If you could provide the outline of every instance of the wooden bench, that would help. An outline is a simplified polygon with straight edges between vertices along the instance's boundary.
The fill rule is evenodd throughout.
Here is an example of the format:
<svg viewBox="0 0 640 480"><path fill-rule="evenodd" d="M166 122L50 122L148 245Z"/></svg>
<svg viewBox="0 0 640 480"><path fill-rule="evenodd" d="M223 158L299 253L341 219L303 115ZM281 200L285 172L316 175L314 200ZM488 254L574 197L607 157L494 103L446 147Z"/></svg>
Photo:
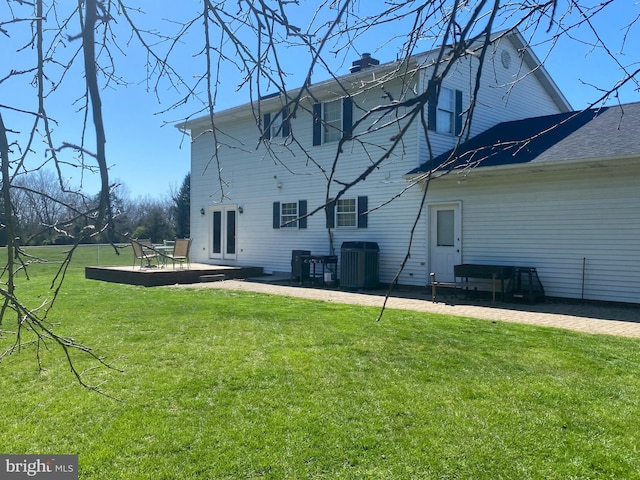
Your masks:
<svg viewBox="0 0 640 480"><path fill-rule="evenodd" d="M452 282L447 282L437 281L436 278L435 273L430 273L431 281L431 285L432 299L433 303L437 303L437 288L442 287L454 289L454 295L457 297L458 290L464 290L468 291L472 287L476 292L479 288L483 289L487 287L491 287L493 302L496 297L495 292L495 279L476 282L464 281L458 280L457 278Z"/></svg>
<svg viewBox="0 0 640 480"><path fill-rule="evenodd" d="M489 287L492 294L492 300L496 302L496 290L497 280L500 280L500 287L501 299L505 300L505 280L513 279L514 267L510 266L488 265L463 264L454 266L454 282L441 282L436 279L435 273L430 273L431 279L432 301L437 303L437 287L444 287L453 288L456 296L458 289L468 291L470 287L477 291L479 287L483 289ZM469 281L470 278L476 281Z"/></svg>

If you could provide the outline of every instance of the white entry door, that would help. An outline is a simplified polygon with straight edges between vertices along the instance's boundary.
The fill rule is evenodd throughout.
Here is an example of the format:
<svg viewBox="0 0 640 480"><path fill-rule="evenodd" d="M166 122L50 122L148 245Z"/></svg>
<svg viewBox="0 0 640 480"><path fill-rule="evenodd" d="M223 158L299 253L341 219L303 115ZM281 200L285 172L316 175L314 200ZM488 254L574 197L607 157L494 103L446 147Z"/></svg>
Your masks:
<svg viewBox="0 0 640 480"><path fill-rule="evenodd" d="M235 205L232 206L224 206L210 207L210 258L219 259L236 259L237 237L237 209Z"/></svg>
<svg viewBox="0 0 640 480"><path fill-rule="evenodd" d="M430 272L436 273L436 280L441 281L450 282L454 280L453 266L462 263L461 244L461 204L457 201L456 203L432 205L429 208L429 230Z"/></svg>

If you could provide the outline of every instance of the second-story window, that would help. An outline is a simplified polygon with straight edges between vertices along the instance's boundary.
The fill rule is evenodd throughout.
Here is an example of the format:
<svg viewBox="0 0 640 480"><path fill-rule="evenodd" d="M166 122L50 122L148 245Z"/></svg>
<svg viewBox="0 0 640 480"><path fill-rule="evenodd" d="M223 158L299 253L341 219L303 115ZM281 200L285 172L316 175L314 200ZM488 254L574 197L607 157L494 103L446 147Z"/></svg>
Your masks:
<svg viewBox="0 0 640 480"><path fill-rule="evenodd" d="M427 121L429 130L439 133L454 135L459 135L462 133L463 121L463 111L462 107L463 97L462 91L441 86L439 89L431 87L433 82L429 81L430 97L428 103L428 117Z"/></svg>
<svg viewBox="0 0 640 480"><path fill-rule="evenodd" d="M271 119L270 130L270 138L275 138L281 136L282 136L282 118L280 114L279 114L274 117L273 115Z"/></svg>
<svg viewBox="0 0 640 480"><path fill-rule="evenodd" d="M264 138L268 140L274 140L279 137L284 138L290 136L290 121L288 117L288 112L286 108L283 108L282 110L276 113L266 113L263 118Z"/></svg>
<svg viewBox="0 0 640 480"><path fill-rule="evenodd" d="M317 103L313 105L313 145L315 146L327 143L337 142L341 140L347 140L352 137L353 129L353 102L351 97L345 97L337 100L321 103Z"/></svg>
<svg viewBox="0 0 640 480"><path fill-rule="evenodd" d="M340 99L331 102L323 103L323 131L324 139L323 143L327 143L339 141L342 136L342 102Z"/></svg>
<svg viewBox="0 0 640 480"><path fill-rule="evenodd" d="M441 87L437 105L436 131L440 133L454 133L454 118L455 114L454 99L454 90L447 88Z"/></svg>

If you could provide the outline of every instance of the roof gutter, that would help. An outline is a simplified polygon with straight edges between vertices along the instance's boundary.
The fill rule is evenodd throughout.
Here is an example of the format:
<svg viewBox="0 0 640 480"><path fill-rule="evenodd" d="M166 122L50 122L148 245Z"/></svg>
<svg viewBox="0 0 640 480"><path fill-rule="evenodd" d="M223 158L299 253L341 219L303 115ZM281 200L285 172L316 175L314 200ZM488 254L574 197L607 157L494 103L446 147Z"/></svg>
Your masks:
<svg viewBox="0 0 640 480"><path fill-rule="evenodd" d="M250 102L222 110L214 115L215 119L236 118L249 115L254 105L259 103L265 108L282 107L285 100L300 97L301 101L311 98L321 101L328 98L335 98L337 90L342 89L345 97L350 90L367 89L405 75L415 73L420 69L417 63L418 54L411 57L407 60L389 62L378 66L373 66L363 70L341 76L328 79L308 87L302 87L284 92L278 92L264 96ZM183 130L190 130L210 127L210 115L205 115L179 123L175 127Z"/></svg>

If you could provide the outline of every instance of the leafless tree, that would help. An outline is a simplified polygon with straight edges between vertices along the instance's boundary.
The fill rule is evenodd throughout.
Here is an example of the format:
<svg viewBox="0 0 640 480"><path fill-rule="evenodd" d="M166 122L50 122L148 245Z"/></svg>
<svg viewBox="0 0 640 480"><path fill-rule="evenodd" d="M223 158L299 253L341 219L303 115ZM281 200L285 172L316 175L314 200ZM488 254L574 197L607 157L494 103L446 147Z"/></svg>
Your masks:
<svg viewBox="0 0 640 480"><path fill-rule="evenodd" d="M112 192L105 149L106 124L103 115L101 91L145 80L148 91L162 103L161 112L168 123L208 114L215 145L230 144L231 133L218 127L214 117L221 97L231 84L252 104L256 127L256 145L266 139L262 123L262 99L269 94L279 94L283 100L282 115L292 118L309 104L300 100L311 95L312 78L339 78L338 72L364 47L366 51L393 50L400 68L407 68L409 58L418 51L435 50L430 88L423 92L412 92L410 83L373 110L359 112L356 125L368 125L367 132L354 139L371 155L368 167L348 183L334 177L342 156L343 141L338 142L332 165L321 164L292 131L283 147L303 156L325 180L335 201L403 146L403 136L409 125L424 121L424 109L434 91L460 58L471 53L481 61L492 53L488 39L516 28L545 56L560 42L570 42L602 53L619 71L619 80L612 85L594 85L593 106L615 96L620 88L638 88L639 60L625 55L637 47L630 40L637 37L638 7L629 7L629 15L613 39L600 37L598 23L623 0L592 2L584 0L450 0L365 2L356 0L244 0L224 1L202 0L192 13L188 2L165 17L163 1L150 3L133 0L80 0L76 3L56 0L5 0L0 13L0 37L4 41L0 89L20 83L33 86L33 95L28 98L1 97L0 110L0 150L4 228L8 239L6 264L1 291L4 299L0 315L2 330L14 332L18 349L28 329L38 341L54 341L66 351L79 349L93 356L91 350L57 334L43 320L47 311L28 309L15 292L15 271L26 264L17 236L19 203L37 192L40 198L54 197L30 181L44 167L56 172L59 190L70 195L57 204L85 220L87 227L74 234L76 245L85 237L107 231L112 239L118 237L111 204ZM69 85L75 90L72 102L61 107L76 111L81 123L75 138L58 138L54 98ZM101 187L97 204L80 186L71 190L64 179L69 170L99 177ZM392 144L381 149L369 142L367 134L379 128L395 128ZM219 196L224 197L228 187L215 150L208 167L217 171ZM145 67L126 79L120 67L130 55ZM465 140L476 107L472 96L460 140ZM38 219L39 223L64 230L64 226L52 218ZM477 92L480 87L480 71L470 91ZM382 82L361 87L381 91ZM392 26L396 35L380 35ZM318 205L309 215L321 211L325 205Z"/></svg>
<svg viewBox="0 0 640 480"><path fill-rule="evenodd" d="M61 191L58 180L51 170L39 169L28 175L24 175L16 178L11 194L17 226L20 230L18 234L24 244L30 244L33 238L43 235L47 237L47 241L52 242L57 235L66 236L67 232L65 228L77 212L81 211L82 205L77 205L73 193L69 191Z"/></svg>

